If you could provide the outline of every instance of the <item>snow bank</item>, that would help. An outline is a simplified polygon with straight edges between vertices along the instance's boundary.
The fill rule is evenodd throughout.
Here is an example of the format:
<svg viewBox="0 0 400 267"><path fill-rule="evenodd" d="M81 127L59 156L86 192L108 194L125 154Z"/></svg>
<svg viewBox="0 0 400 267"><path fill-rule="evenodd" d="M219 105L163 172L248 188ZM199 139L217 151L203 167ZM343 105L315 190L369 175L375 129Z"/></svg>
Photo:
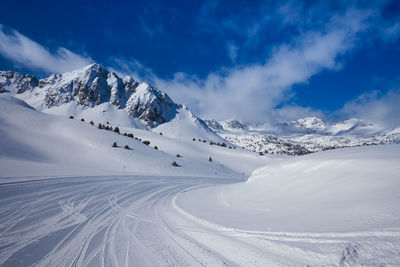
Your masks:
<svg viewBox="0 0 400 267"><path fill-rule="evenodd" d="M254 230L273 231L318 232L327 232L366 231L400 227L400 163L400 145L384 145L379 146L352 148L326 152L322 152L272 163L255 171L248 181L243 183L196 190L182 195L177 203L197 216L222 225Z"/></svg>

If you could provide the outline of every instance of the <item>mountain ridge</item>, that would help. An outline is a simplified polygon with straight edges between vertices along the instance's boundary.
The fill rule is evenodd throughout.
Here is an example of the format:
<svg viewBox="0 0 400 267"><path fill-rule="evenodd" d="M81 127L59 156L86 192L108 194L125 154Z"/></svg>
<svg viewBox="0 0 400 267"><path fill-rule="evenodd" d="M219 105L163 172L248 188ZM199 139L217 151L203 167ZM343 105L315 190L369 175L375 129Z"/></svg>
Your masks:
<svg viewBox="0 0 400 267"><path fill-rule="evenodd" d="M261 154L275 154L302 155L314 152L344 147L393 143L400 143L400 131L393 129L383 129L357 118L353 118L329 123L318 117L307 117L296 120L274 123L254 124L234 119L225 120L219 122L213 119L204 121L195 115L184 105L176 103L165 93L145 82L137 82L132 77L128 76L122 78L98 64L94 63L81 69L61 74L53 74L46 78L40 79L28 74L23 74L12 71L0 71L0 93L13 94L38 110L48 113L67 116L75 116L103 123L110 121L119 126L127 126L159 132L171 137L188 138L193 138L217 142L227 142L237 146L243 147Z"/></svg>
<svg viewBox="0 0 400 267"><path fill-rule="evenodd" d="M180 113L187 113L188 117L192 116L196 118L193 125L185 125L185 127L192 127L196 138L207 138L213 140L221 140L201 119L196 116L184 105L175 103L167 94L145 82L139 83L129 76L122 78L98 64L94 63L83 68L62 74L53 74L46 78L38 79L31 75L10 71L0 71L0 91L14 94L39 110L60 115L71 116L87 115L91 109L98 115L89 114L89 116L105 122L106 118L114 116L103 116L107 113L117 113L116 117L127 117L119 122L128 122L136 127L139 121L146 127L153 129L163 124L170 122Z"/></svg>
<svg viewBox="0 0 400 267"><path fill-rule="evenodd" d="M261 154L273 154L302 155L315 152L339 148L382 144L395 143L400 143L400 126L388 129L383 129L373 124L367 123L359 119L355 118L329 123L325 122L321 118L313 117L307 117L293 121L274 123L276 124L259 124L253 125L246 122L241 122L233 119L220 122L213 119L205 121L208 126L228 141L238 146L243 147Z"/></svg>

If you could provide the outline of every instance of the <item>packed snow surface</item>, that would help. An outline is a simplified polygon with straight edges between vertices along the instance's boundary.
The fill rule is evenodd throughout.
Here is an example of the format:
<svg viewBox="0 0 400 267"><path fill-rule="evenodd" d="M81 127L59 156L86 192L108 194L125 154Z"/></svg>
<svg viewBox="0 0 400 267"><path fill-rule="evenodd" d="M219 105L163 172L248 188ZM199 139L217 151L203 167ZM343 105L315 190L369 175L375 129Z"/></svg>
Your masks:
<svg viewBox="0 0 400 267"><path fill-rule="evenodd" d="M240 183L228 178L204 177L127 175L121 176L74 177L35 179L28 178L15 182L5 178L0 185L0 212L2 219L0 226L0 265L5 266L26 266L30 265L47 266L155 266L210 265L214 266L317 265L400 265L399 193L399 145L388 145L377 148L348 149L346 153L322 153L293 160L289 159L258 169L248 181ZM377 160L374 154L382 159Z"/></svg>
<svg viewBox="0 0 400 267"><path fill-rule="evenodd" d="M256 170L246 182L202 188L182 193L176 198L176 204L187 216L219 234L215 236L197 233L187 230L186 234L209 244L211 249L218 250L229 259L236 259L235 263L244 265L253 264L259 265L270 264L270 259L276 264L281 263L289 265L371 265L400 264L400 145L384 145L380 146L353 148L324 152L278 161ZM237 254L232 253L236 245Z"/></svg>

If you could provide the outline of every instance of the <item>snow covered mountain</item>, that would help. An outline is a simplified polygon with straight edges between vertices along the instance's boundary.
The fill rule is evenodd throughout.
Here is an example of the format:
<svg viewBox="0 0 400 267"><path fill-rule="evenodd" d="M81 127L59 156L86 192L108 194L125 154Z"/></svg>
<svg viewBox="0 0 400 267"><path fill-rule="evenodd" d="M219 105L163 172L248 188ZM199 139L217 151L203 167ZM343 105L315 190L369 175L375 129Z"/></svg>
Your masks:
<svg viewBox="0 0 400 267"><path fill-rule="evenodd" d="M307 118L302 118L295 121L286 122L282 123L282 126L292 127L292 128L309 132L315 132L327 129L325 124L320 118L312 117L305 117Z"/></svg>
<svg viewBox="0 0 400 267"><path fill-rule="evenodd" d="M57 115L72 116L99 123L111 122L118 126L146 129L174 138L197 139L212 141L216 143L230 143L260 153L299 155L336 148L391 143L399 143L400 133L393 129L383 129L356 118L330 123L316 117L308 117L292 121L275 123L253 124L232 119L219 122L215 120L202 120L196 116L185 106L174 102L167 94L144 82L140 83L129 77L121 78L116 74L97 64L92 64L84 68L66 73L54 75L40 80L30 75L25 75L11 71L0 71L0 92L16 96L40 111Z"/></svg>
<svg viewBox="0 0 400 267"><path fill-rule="evenodd" d="M302 155L314 152L339 148L394 143L400 143L400 138L399 127L392 129L383 129L373 124L368 123L356 118L330 123L324 122L322 119L314 117L307 117L295 121L283 122L272 124L258 124L252 125L248 123L233 120L218 122L214 120L206 120L207 125L220 135L233 144L261 153L296 155Z"/></svg>
<svg viewBox="0 0 400 267"><path fill-rule="evenodd" d="M190 136L181 134L182 137L190 138L201 138L216 141L223 140L210 129L201 119L197 117L186 107L176 103L165 93L146 83L140 83L129 77L121 78L116 74L97 64L92 64L84 68L66 73L55 75L39 80L32 76L10 71L0 71L0 92L8 92L24 100L38 110L59 115L79 117L103 123L110 121L121 126L134 126L138 128L146 128L153 129L161 125L174 121L174 129L183 128L181 132L187 132ZM181 126L175 117L194 118L190 120L182 120ZM185 130L191 128L190 132ZM172 128L166 126L162 128Z"/></svg>

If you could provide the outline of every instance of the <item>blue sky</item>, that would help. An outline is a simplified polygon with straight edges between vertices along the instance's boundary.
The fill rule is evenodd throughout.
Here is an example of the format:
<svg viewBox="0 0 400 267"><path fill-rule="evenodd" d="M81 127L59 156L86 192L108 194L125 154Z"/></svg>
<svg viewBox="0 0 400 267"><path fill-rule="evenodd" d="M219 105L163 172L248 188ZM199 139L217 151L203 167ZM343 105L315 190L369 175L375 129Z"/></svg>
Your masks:
<svg viewBox="0 0 400 267"><path fill-rule="evenodd" d="M186 104L202 117L222 119L235 118L252 121L286 120L315 115L331 118L343 118L356 116L390 125L400 123L399 92L400 74L400 1L175 1L84 1L6 1L0 11L0 69L11 69L44 77L53 72L64 72L79 68L93 62L97 62L122 75L131 75L141 81L148 81L166 92L178 102Z"/></svg>

